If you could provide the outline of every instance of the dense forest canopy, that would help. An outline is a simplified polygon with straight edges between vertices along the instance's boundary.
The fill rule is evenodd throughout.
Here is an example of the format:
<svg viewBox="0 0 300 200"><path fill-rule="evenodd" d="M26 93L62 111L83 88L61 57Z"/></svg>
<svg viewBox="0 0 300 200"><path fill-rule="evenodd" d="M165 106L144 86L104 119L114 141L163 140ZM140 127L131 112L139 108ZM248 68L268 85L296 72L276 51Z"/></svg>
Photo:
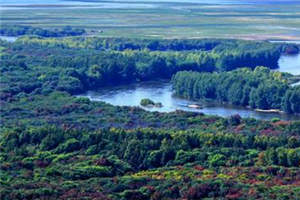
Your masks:
<svg viewBox="0 0 300 200"><path fill-rule="evenodd" d="M278 59L292 45L273 44L266 42L212 39L196 40L150 40L107 38L47 38L32 36L25 36L12 43L0 41L0 199L65 199L141 200L178 199L295 199L299 197L300 121L282 121L275 118L270 121L259 120L248 118L244 119L237 115L226 118L195 113L179 111L168 113L148 112L138 107L126 107L114 106L101 102L92 102L88 98L72 96L86 90L139 81L173 77L174 89L180 95L187 98L212 98L240 105L250 105L256 108L279 108L289 112L299 112L299 87L291 88L288 83L291 74L270 71L276 67ZM146 99L142 103L148 104L150 100Z"/></svg>
<svg viewBox="0 0 300 200"><path fill-rule="evenodd" d="M49 38L23 37L13 43L1 42L1 75L4 79L1 79L1 98L6 98L21 93L48 93L55 90L66 91L73 94L82 92L86 90L108 85L118 84L126 82L149 80L160 78L169 78L178 71L189 70L203 72L226 71L242 67L247 67L254 68L257 66L265 66L270 68L274 68L278 67L278 60L284 48L282 45L273 44L265 42L253 42L234 40L152 40L128 40L123 39L75 38L59 39ZM181 49L176 51L172 49Z"/></svg>
<svg viewBox="0 0 300 200"><path fill-rule="evenodd" d="M277 133L264 130L258 135L251 133L224 133L220 127L212 133L207 132L206 128L187 131L178 131L143 129L126 130L113 128L100 130L94 132L65 128L46 127L25 129L19 128L13 129L3 132L0 140L1 150L0 157L2 161L0 165L1 175L1 183L0 195L1 199L28 199L37 198L64 199L84 197L88 199L98 198L103 199L176 199L223 198L238 199L261 198L265 199L274 198L296 198L299 194L297 190L297 183L299 175L300 148L299 133L299 122L292 126L275 120L270 126L287 133L278 137ZM189 120L197 120L201 124L215 124L210 127L218 127L220 120L224 122L223 126L231 126L236 127L235 131L240 131L246 126L255 127L256 121L242 121L237 115L228 120L198 117L192 116ZM15 192L10 192L13 187ZM265 126L265 122L259 126Z"/></svg>
<svg viewBox="0 0 300 200"><path fill-rule="evenodd" d="M250 106L253 108L266 109L281 109L287 112L294 113L300 113L300 87L292 87L287 84L287 78L289 75L278 72L271 72L268 68L262 67L258 67L252 71L246 68L235 70L230 72L214 73L198 73L190 71L179 72L172 78L175 93L179 96L191 99L215 99L222 102L228 102L235 105Z"/></svg>
<svg viewBox="0 0 300 200"><path fill-rule="evenodd" d="M46 29L37 27L27 26L20 26L14 25L16 26L2 24L0 27L0 35L9 36L14 36L31 35L35 35L45 37L55 37L74 36L84 35L85 31L84 29L74 28L70 26L65 26L64 28L58 29Z"/></svg>

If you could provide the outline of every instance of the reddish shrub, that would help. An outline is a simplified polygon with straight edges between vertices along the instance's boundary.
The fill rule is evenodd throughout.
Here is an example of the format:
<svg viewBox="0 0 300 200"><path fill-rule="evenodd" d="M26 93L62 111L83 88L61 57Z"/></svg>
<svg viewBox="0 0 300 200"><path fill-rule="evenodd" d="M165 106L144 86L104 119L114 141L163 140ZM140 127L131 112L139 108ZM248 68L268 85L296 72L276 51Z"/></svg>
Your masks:
<svg viewBox="0 0 300 200"><path fill-rule="evenodd" d="M194 167L194 169L199 171L203 171L205 168L199 165L198 165Z"/></svg>

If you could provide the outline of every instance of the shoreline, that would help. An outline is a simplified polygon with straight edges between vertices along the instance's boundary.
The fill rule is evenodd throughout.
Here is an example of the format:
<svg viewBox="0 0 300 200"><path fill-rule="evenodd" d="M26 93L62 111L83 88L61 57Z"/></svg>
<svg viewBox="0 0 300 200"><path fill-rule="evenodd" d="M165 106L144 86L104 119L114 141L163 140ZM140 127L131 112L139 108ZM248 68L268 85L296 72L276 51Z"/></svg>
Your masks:
<svg viewBox="0 0 300 200"><path fill-rule="evenodd" d="M255 111L265 113L275 113L284 114L285 112L281 110L277 109L266 109L268 110L262 109L254 109Z"/></svg>

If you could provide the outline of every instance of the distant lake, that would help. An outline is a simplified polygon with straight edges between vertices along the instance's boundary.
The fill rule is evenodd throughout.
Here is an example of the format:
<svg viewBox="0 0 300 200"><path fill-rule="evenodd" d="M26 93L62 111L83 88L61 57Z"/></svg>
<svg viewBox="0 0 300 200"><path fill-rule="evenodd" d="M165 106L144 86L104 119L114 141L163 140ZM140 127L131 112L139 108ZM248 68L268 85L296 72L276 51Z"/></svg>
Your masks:
<svg viewBox="0 0 300 200"><path fill-rule="evenodd" d="M0 4L3 6L0 6L0 10L12 10L35 9L67 9L67 8L71 9L94 8L116 8L114 9L121 8L133 9L135 8L139 9L140 8L151 8L155 7L154 5L137 1L129 2L123 2L105 1L106 2L98 1L88 1L82 0L84 1L77 0L79 1L73 0L42 0L44 1L36 0L14 0L10 1L4 0L0 0Z"/></svg>
<svg viewBox="0 0 300 200"><path fill-rule="evenodd" d="M90 8L130 8L134 9L134 8L138 9L143 8L153 8L160 4L166 4L164 3L174 4L178 3L183 4L208 4L221 5L244 4L256 4L262 2L256 2L245 0L208 0L210 1L204 0L135 0L131 1L125 0L110 0L106 1L96 0L0 0L0 10L25 9L46 9L69 8L73 8L75 9L84 8L84 6L88 6Z"/></svg>
<svg viewBox="0 0 300 200"><path fill-rule="evenodd" d="M0 4L3 5L43 5L60 4L87 4L87 2L76 1L72 1L56 0L0 0Z"/></svg>
<svg viewBox="0 0 300 200"><path fill-rule="evenodd" d="M181 110L195 112L200 112L209 115L216 115L224 117L228 117L235 114L239 114L240 116L245 118L249 117L258 119L269 120L275 117L284 120L300 120L300 115L294 115L274 113L262 113L254 110L236 106L213 103L201 103L205 106L203 109L196 109L187 107L187 105L198 103L196 102L175 97L173 95L171 83L164 81L157 81L155 82L145 82L121 86L102 88L95 91L89 91L79 96L89 97L88 98L93 101L103 101L112 105L125 106L140 106L141 99L148 98L156 102L161 102L164 106L161 108L143 108L150 111L169 112L177 110ZM300 55L296 56L282 56L279 62L280 67L279 71L287 71L296 74L300 74Z"/></svg>
<svg viewBox="0 0 300 200"><path fill-rule="evenodd" d="M210 1L204 0L136 0L129 2L131 1L125 0L117 0L119 1L113 0L109 1L93 0L0 0L0 4L5 5L41 5L62 4L74 5L85 4L97 4L109 2L114 3L112 2L119 3L123 3L127 2L134 3L155 3L166 2L173 3L171 2L178 3L187 3L208 4L229 4L244 3L248 3L247 1L235 0L208 0Z"/></svg>
<svg viewBox="0 0 300 200"><path fill-rule="evenodd" d="M117 4L149 4L154 3L152 4L163 3L182 3L191 4L189 3L196 4L217 4L221 5L240 4L297 4L297 0L292 1L288 0L130 0L110 0L106 1L98 0L0 0L0 4L3 5L97 5L110 3Z"/></svg>
<svg viewBox="0 0 300 200"><path fill-rule="evenodd" d="M3 40L10 42L12 42L16 41L18 37L8 36L0 36L0 39Z"/></svg>

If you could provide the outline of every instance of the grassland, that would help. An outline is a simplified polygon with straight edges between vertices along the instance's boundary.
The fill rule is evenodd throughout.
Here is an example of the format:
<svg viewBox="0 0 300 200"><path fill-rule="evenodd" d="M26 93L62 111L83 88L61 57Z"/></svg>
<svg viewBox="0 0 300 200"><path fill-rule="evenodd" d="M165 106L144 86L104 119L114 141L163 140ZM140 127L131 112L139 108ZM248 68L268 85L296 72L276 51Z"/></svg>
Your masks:
<svg viewBox="0 0 300 200"><path fill-rule="evenodd" d="M217 4L183 3L172 3L152 1L139 1L136 3L121 1L117 2L113 1L103 1L105 2L95 4L53 5L28 5L24 6L16 5L12 7L2 7L1 12L1 22L4 24L18 24L45 27L61 27L66 25L87 28L91 34L106 37L141 37L164 38L231 38L254 39L287 39L296 40L300 39L300 3L295 3L285 4L281 3L271 4Z"/></svg>

